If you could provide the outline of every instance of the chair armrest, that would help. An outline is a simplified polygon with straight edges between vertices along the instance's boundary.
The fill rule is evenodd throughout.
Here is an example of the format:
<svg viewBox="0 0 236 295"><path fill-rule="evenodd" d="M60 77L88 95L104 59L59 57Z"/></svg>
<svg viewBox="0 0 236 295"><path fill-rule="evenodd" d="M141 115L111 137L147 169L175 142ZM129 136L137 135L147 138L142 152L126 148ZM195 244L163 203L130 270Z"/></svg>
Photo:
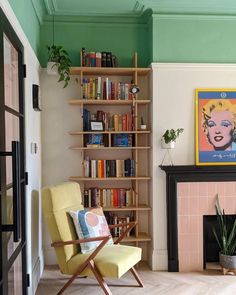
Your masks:
<svg viewBox="0 0 236 295"><path fill-rule="evenodd" d="M53 247L62 247L68 245L74 245L83 243L88 242L99 241L103 241L107 239L107 242L111 237L111 235L107 235L107 236L96 237L92 238L82 239L67 241L62 241L54 242L50 245Z"/></svg>
<svg viewBox="0 0 236 295"><path fill-rule="evenodd" d="M116 244L117 244L122 241L123 238L127 235L130 230L134 228L137 224L137 221L133 221L133 222L126 223L122 223L118 224L110 225L109 226L110 229L118 227L126 227L125 231L122 233L120 237L118 237L118 239L113 243Z"/></svg>
<svg viewBox="0 0 236 295"><path fill-rule="evenodd" d="M133 221L135 222L124 223L116 224L109 225L109 229L112 229L118 227L123 227L130 226L134 224L134 227L137 223L137 221Z"/></svg>

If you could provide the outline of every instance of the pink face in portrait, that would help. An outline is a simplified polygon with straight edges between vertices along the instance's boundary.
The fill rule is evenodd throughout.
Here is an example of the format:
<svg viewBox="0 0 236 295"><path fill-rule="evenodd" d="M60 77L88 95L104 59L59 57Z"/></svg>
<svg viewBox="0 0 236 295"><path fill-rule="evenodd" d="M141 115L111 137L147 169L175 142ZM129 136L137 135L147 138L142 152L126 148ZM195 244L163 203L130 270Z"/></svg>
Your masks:
<svg viewBox="0 0 236 295"><path fill-rule="evenodd" d="M214 111L211 113L211 117L207 122L208 139L211 144L213 145L215 150L229 150L231 149L232 137L232 133L234 126L232 113L229 111Z"/></svg>

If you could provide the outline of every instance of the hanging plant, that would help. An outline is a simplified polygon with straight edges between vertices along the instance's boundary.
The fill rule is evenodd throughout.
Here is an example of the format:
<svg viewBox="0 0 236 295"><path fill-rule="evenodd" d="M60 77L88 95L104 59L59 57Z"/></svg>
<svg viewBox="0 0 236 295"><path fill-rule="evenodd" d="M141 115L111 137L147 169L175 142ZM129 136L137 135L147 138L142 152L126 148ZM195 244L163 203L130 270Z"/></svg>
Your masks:
<svg viewBox="0 0 236 295"><path fill-rule="evenodd" d="M63 88L67 87L68 83L70 79L70 71L71 61L69 57L68 52L61 46L51 45L53 46L47 46L48 52L48 62L51 63L49 66L52 70L54 68L56 69L58 74L59 74L59 78L58 82L64 81L64 85Z"/></svg>

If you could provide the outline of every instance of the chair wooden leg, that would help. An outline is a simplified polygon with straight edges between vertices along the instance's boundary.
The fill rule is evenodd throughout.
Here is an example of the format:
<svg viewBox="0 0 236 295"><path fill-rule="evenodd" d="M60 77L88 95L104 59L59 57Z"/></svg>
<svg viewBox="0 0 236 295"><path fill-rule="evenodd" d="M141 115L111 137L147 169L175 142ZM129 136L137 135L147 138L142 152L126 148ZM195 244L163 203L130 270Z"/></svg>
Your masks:
<svg viewBox="0 0 236 295"><path fill-rule="evenodd" d="M89 265L93 273L99 284L103 290L106 295L112 295L112 293L108 286L104 280L100 273L96 267L93 260L92 260L88 263L88 267Z"/></svg>
<svg viewBox="0 0 236 295"><path fill-rule="evenodd" d="M130 270L133 275L138 283L140 287L144 287L144 286L137 272L133 266Z"/></svg>
<svg viewBox="0 0 236 295"><path fill-rule="evenodd" d="M81 266L76 273L76 274L73 275L61 289L57 294L57 295L61 295L71 284L78 276L87 266L87 263L82 264Z"/></svg>

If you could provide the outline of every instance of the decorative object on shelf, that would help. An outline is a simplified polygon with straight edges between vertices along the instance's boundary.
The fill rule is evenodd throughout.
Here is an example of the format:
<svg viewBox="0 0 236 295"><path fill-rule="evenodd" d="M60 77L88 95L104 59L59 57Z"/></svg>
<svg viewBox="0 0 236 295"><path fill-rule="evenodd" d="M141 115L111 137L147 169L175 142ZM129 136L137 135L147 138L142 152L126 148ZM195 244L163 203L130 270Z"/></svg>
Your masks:
<svg viewBox="0 0 236 295"><path fill-rule="evenodd" d="M138 85L132 85L129 90L129 92L133 95L137 94L138 92L139 94L140 89Z"/></svg>
<svg viewBox="0 0 236 295"><path fill-rule="evenodd" d="M36 111L42 111L41 106L41 101L40 90L39 85L33 84L32 87L32 95L33 109Z"/></svg>
<svg viewBox="0 0 236 295"><path fill-rule="evenodd" d="M51 46L47 45L48 54L47 73L52 75L57 74L59 74L59 78L58 82L64 81L64 85L63 88L67 87L68 83L70 79L70 71L71 61L69 57L68 52L62 47L64 46L58 46L54 44L54 13L53 16L53 42Z"/></svg>
<svg viewBox="0 0 236 295"><path fill-rule="evenodd" d="M166 151L162 161L161 165L163 165L165 159L167 155L168 155L171 165L173 165L172 157L171 156L170 149L173 149L175 146L175 142L176 140L179 136L184 130L183 128L179 128L175 130L173 129L167 129L163 135L161 139L161 145L163 149L166 149Z"/></svg>
<svg viewBox="0 0 236 295"><path fill-rule="evenodd" d="M102 121L90 121L90 130L93 131L104 131L104 122Z"/></svg>
<svg viewBox="0 0 236 295"><path fill-rule="evenodd" d="M216 212L219 228L219 232L217 233L216 229L214 226L212 229L214 235L219 246L220 250L219 256L220 260L220 266L221 264L223 270L223 274L225 274L229 271L235 272L233 273L236 274L236 218L234 221L233 226L229 227L229 225L226 220L226 216L224 210L222 211L221 207L220 206L218 195L216 197L216 202L215 206Z"/></svg>
<svg viewBox="0 0 236 295"><path fill-rule="evenodd" d="M236 165L236 140L235 136L236 130L236 89L196 89L196 100L195 104L196 106L195 111L196 123L195 127L196 133L196 165Z"/></svg>
<svg viewBox="0 0 236 295"><path fill-rule="evenodd" d="M140 129L142 130L146 130L147 129L147 125L144 123L144 120L142 116L141 118L141 122Z"/></svg>

